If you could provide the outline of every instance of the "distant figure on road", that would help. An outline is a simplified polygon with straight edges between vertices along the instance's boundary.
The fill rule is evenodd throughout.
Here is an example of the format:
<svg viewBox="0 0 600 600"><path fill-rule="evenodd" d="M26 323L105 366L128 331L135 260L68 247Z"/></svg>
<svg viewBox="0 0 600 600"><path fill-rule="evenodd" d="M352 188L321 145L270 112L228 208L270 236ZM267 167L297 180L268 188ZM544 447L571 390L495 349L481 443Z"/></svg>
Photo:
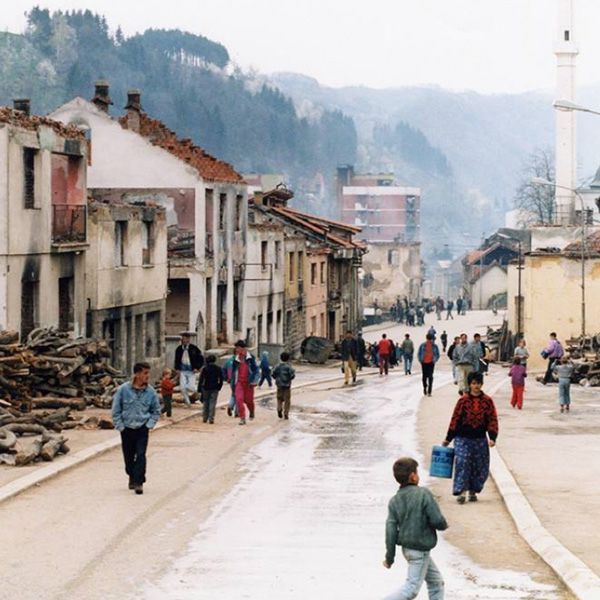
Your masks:
<svg viewBox="0 0 600 600"><path fill-rule="evenodd" d="M460 343L454 347L452 355L453 364L455 365L458 384L458 393L461 395L468 392L469 388L468 383L468 375L474 370L473 367L475 361L475 357L473 353L473 349L472 345L467 343L467 335L463 332L460 336Z"/></svg>
<svg viewBox="0 0 600 600"><path fill-rule="evenodd" d="M171 369L167 368L163 370L162 377L160 381L160 391L163 402L163 407L160 414L165 413L169 419L172 415L172 397L175 385L172 379L172 373Z"/></svg>
<svg viewBox="0 0 600 600"><path fill-rule="evenodd" d="M265 380L267 381L269 387L272 387L271 367L269 363L268 352L264 351L261 353L260 366L260 377L258 387L261 387Z"/></svg>
<svg viewBox="0 0 600 600"><path fill-rule="evenodd" d="M129 477L129 489L135 490L135 494L143 494L143 486L145 482L146 466L146 454L149 430L155 426L160 416L160 405L157 393L149 384L150 370L150 364L143 362L139 362L134 365L132 380L124 383L117 389L112 402L112 418L115 429L120 432L126 473Z"/></svg>
<svg viewBox="0 0 600 600"><path fill-rule="evenodd" d="M431 335L433 340L435 341L437 333L437 332L434 326L432 325L431 325L427 333L427 334Z"/></svg>
<svg viewBox="0 0 600 600"><path fill-rule="evenodd" d="M448 349L447 355L452 363L452 368L453 378L454 384L458 384L458 378L456 365L453 360L453 354L456 347L460 342L460 336L455 336L453 342Z"/></svg>
<svg viewBox="0 0 600 600"><path fill-rule="evenodd" d="M456 301L457 316L458 315L459 316L463 314L463 309L464 303L462 298L460 297L458 297Z"/></svg>
<svg viewBox="0 0 600 600"><path fill-rule="evenodd" d="M452 314L452 309L453 311L454 304L452 300L448 300L446 306L447 313L446 316L446 320L452 319L453 320L454 318Z"/></svg>
<svg viewBox="0 0 600 600"><path fill-rule="evenodd" d="M355 384L356 380L358 353L358 344L351 331L350 330L346 332L345 337L342 341L340 350L342 361L342 367L344 374L344 385L348 385L351 376L352 378L352 383Z"/></svg>
<svg viewBox="0 0 600 600"><path fill-rule="evenodd" d="M525 378L527 377L526 368L521 362L521 359L517 356L515 356L511 367L508 374L511 378L512 388L511 406L520 410L522 409L525 384Z"/></svg>
<svg viewBox="0 0 600 600"><path fill-rule="evenodd" d="M357 337L358 357L358 370L362 370L363 366L366 366L367 363L365 358L366 350L366 343L361 333L358 333Z"/></svg>
<svg viewBox="0 0 600 600"><path fill-rule="evenodd" d="M481 373L470 373L468 377L469 390L457 401L450 423L446 437L441 445L447 446L454 440L455 458L455 466L453 486L453 495L457 497L458 504L465 504L467 491L469 502L477 501L477 494L481 492L489 475L489 447L495 446L498 433L498 421L496 409L492 398L483 393L482 389L483 379Z"/></svg>
<svg viewBox="0 0 600 600"><path fill-rule="evenodd" d="M401 347L404 363L405 375L411 375L412 365L414 353L414 343L410 338L410 334L406 333L405 338L402 343Z"/></svg>
<svg viewBox="0 0 600 600"><path fill-rule="evenodd" d="M570 396L570 390L571 378L574 368L573 364L570 362L567 356L563 356L555 365L553 368L554 373L558 376L559 390L559 398L560 412L562 413L566 410L568 413L570 410L570 405L571 401Z"/></svg>
<svg viewBox="0 0 600 600"><path fill-rule="evenodd" d="M291 391L292 381L295 377L295 371L289 363L290 356L287 352L283 352L280 356L281 361L275 368L273 372L277 389L277 413L279 418L289 419L289 415L291 400Z"/></svg>
<svg viewBox="0 0 600 600"><path fill-rule="evenodd" d="M206 365L202 370L199 377L198 390L201 395L203 406L203 423L214 424L216 405L219 393L222 388L224 382L222 370L216 363L216 356L212 354L206 358Z"/></svg>
<svg viewBox="0 0 600 600"><path fill-rule="evenodd" d="M543 379L543 383L544 385L552 381L552 371L555 364L564 356L564 351L560 342L557 338L557 334L555 332L551 332L549 341L547 346L541 353L542 356L548 360L548 364L546 372Z"/></svg>
<svg viewBox="0 0 600 600"><path fill-rule="evenodd" d="M528 349L526 345L526 341L523 337L519 342L517 346L514 351L514 357L518 357L522 365L526 367L527 365L527 361L530 355Z"/></svg>
<svg viewBox="0 0 600 600"><path fill-rule="evenodd" d="M389 368L390 362L390 357L393 349L393 345L391 340L387 339L387 336L384 332L381 339L378 344L379 364L379 375L384 375L382 374L388 375Z"/></svg>
<svg viewBox="0 0 600 600"><path fill-rule="evenodd" d="M198 347L190 343L191 336L187 333L181 335L181 342L175 351L174 369L179 373L179 385L184 401L186 407L190 407L190 391L195 394L196 388L196 373L201 369L204 364L204 359L202 353Z"/></svg>
<svg viewBox="0 0 600 600"><path fill-rule="evenodd" d="M440 339L442 346L442 353L446 353L448 339L448 335L446 331L444 329L441 335L440 334Z"/></svg>
<svg viewBox="0 0 600 600"><path fill-rule="evenodd" d="M419 486L418 464L413 458L399 458L393 465L394 477L401 487L389 502L386 524L386 554L382 565L388 569L394 564L397 545L401 546L403 555L408 563L408 570L406 582L399 592L392 596L395 600L416 598L424 582L427 586L430 600L444 600L444 582L441 574L432 559L430 553L437 543L436 530L446 530L448 525L433 495L428 489Z"/></svg>
<svg viewBox="0 0 600 600"><path fill-rule="evenodd" d="M434 343L434 339L432 335L428 333L426 336L426 341L420 345L418 352L418 359L421 364L422 372L423 393L428 396L432 395L433 374L434 372L435 364L439 359L440 355L438 346Z"/></svg>

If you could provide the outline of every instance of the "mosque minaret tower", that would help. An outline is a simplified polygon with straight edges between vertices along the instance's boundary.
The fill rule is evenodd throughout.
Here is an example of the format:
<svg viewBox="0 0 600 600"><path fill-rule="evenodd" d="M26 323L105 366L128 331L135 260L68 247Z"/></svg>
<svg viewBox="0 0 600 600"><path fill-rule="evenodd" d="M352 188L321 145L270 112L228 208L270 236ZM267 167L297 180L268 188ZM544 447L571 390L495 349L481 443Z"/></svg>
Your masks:
<svg viewBox="0 0 600 600"><path fill-rule="evenodd" d="M576 115L574 111L556 110L555 168L556 172L556 200L555 223L561 225L568 225L573 224L575 208L575 194L570 191L577 187L576 125ZM575 40L574 19L574 6L575 0L558 0L558 39L555 50L557 61L557 92L556 98L575 102L576 76L576 61L578 50Z"/></svg>

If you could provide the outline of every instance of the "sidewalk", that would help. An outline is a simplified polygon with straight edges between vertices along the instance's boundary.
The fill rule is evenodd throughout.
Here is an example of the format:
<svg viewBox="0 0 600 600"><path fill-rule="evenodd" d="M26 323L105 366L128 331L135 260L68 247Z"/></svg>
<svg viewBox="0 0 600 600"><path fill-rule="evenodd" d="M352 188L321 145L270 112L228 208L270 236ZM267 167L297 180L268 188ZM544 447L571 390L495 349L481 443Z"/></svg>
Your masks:
<svg viewBox="0 0 600 600"><path fill-rule="evenodd" d="M0 503L28 489L115 448L120 447L120 437L115 430L94 430L76 429L64 432L71 450L68 455L60 455L51 462L39 462L21 467L0 466ZM293 364L297 374L293 386L295 390L318 384L337 381L342 387L343 377L338 365L330 364L323 366L304 364ZM162 416L155 430L170 426L202 415L202 404L193 404L191 409L185 409L181 403L174 404L172 420ZM230 393L229 385L225 385L219 396L217 408L223 410L229 401ZM256 388L255 400L259 400L275 393L275 385L271 388L265 383L262 388ZM110 415L110 409L89 409L81 415L97 414L104 416ZM359 377L377 373L376 369L366 369ZM237 425L237 420L231 420L231 425Z"/></svg>
<svg viewBox="0 0 600 600"><path fill-rule="evenodd" d="M491 475L494 481L488 481L477 508L485 524L478 519L479 527L489 531L477 541L483 541L490 535L488 521L494 518L493 506L497 489L514 521L518 532L553 569L578 598L600 598L600 558L596 530L600 513L600 500L596 484L600 476L600 456L597 451L600 428L597 422L600 411L600 393L573 385L571 414L559 414L557 385L544 386L532 380L527 382L523 411L510 407L511 387L506 368L494 365L484 387L493 398L499 415L500 431L497 448L492 451ZM425 471L427 470L431 446L443 440L457 396L455 386L451 384L434 391L433 398L423 398L419 418L419 431ZM451 495L451 483L447 480L430 480L431 488L440 495L452 521L459 518L462 526L465 506L456 506ZM440 365L445 371L450 367L447 362Z"/></svg>

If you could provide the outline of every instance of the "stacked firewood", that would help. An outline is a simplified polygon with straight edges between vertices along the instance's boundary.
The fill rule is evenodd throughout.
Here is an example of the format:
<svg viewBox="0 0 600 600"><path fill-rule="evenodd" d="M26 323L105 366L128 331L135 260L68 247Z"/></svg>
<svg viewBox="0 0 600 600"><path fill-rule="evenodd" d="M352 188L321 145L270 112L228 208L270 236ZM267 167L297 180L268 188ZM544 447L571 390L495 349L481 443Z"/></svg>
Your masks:
<svg viewBox="0 0 600 600"><path fill-rule="evenodd" d="M79 426L86 428L108 428L112 426L109 419L92 417L80 418L72 416L71 410L80 411L91 405L103 408L110 407L113 392L124 379L124 375L108 363L110 352L105 341L81 338L71 339L68 333L49 328L33 330L24 342L19 343L17 332L0 331L0 462L16 465L22 465L37 459L52 460L56 454L69 451L61 431Z"/></svg>

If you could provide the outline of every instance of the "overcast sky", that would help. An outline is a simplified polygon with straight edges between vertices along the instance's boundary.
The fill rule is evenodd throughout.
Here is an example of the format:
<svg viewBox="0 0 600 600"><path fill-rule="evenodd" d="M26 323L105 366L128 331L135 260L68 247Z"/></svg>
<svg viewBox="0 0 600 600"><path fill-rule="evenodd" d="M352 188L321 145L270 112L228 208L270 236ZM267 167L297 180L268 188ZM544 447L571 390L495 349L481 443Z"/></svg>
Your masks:
<svg viewBox="0 0 600 600"><path fill-rule="evenodd" d="M293 71L312 76L325 84L335 86L358 84L374 87L432 84L455 90L469 89L481 92L517 92L535 89L553 89L555 77L553 46L557 33L556 0L80 0L1 1L0 29L21 32L25 25L24 12L35 4L52 9L88 8L105 15L112 29L120 24L127 35L149 28L179 28L206 36L225 45L235 61L245 68L252 66L262 72ZM600 38L596 30L600 22L600 0L576 0L576 36L579 45L578 84L599 82Z"/></svg>

